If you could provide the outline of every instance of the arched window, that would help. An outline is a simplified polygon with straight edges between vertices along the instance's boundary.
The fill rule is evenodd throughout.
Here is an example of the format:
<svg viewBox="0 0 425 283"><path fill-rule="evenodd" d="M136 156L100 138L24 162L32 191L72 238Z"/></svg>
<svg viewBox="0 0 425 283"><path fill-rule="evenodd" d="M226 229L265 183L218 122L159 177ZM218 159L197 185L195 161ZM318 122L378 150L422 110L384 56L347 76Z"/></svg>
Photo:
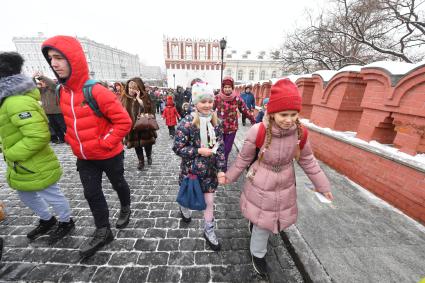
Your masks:
<svg viewBox="0 0 425 283"><path fill-rule="evenodd" d="M239 80L239 81L243 80L243 70L239 70L237 74L237 80Z"/></svg>
<svg viewBox="0 0 425 283"><path fill-rule="evenodd" d="M265 70L262 70L260 74L260 80L265 80Z"/></svg>
<svg viewBox="0 0 425 283"><path fill-rule="evenodd" d="M276 78L276 71L273 71L271 77L272 78Z"/></svg>
<svg viewBox="0 0 425 283"><path fill-rule="evenodd" d="M232 70L231 69L227 69L226 72L226 76L232 76Z"/></svg>
<svg viewBox="0 0 425 283"><path fill-rule="evenodd" d="M249 75L249 80L254 80L254 70L250 70Z"/></svg>

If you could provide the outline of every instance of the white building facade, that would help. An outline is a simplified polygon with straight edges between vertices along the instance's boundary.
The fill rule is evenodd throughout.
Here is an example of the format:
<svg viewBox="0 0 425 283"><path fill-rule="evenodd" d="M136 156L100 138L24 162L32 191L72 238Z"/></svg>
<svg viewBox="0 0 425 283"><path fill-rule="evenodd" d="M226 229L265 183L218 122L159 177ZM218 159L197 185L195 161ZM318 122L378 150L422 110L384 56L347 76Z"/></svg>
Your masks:
<svg viewBox="0 0 425 283"><path fill-rule="evenodd" d="M94 41L84 37L80 38L77 37L81 44L85 53L89 69L89 76L94 79L107 81L111 82L116 81L125 81L133 77L141 76L141 69L138 55L134 55L118 49ZM36 37L14 37L13 41L16 47L17 52L21 54L25 60L23 72L31 77L35 72L40 71L45 75L54 78L54 75L47 63L41 52L41 44L48 38L41 36Z"/></svg>
<svg viewBox="0 0 425 283"><path fill-rule="evenodd" d="M164 36L163 42L164 50L164 55L166 70L166 75L168 87L176 88L178 85L184 88L190 86L190 82L195 78L200 78L205 81L206 81L215 88L220 88L221 62L221 52L218 40L213 40L182 38L169 38Z"/></svg>
<svg viewBox="0 0 425 283"><path fill-rule="evenodd" d="M189 86L191 81L195 78L200 78L208 82L215 88L220 89L221 63L221 52L219 40L190 39L191 38L172 38L164 37L164 54L168 87L176 87L179 85L184 87ZM224 52L223 76L232 76L236 84L243 84L280 77L286 74L282 69L282 62L279 60L274 60L263 51L254 54L248 50L240 54L235 50L231 50L228 47Z"/></svg>
<svg viewBox="0 0 425 283"><path fill-rule="evenodd" d="M282 68L282 61L270 58L263 50L257 54L252 54L249 50L242 54L238 54L236 50L230 50L225 56L225 61L224 76L231 76L235 80L235 84L244 84L249 83L281 77L286 74L285 73Z"/></svg>

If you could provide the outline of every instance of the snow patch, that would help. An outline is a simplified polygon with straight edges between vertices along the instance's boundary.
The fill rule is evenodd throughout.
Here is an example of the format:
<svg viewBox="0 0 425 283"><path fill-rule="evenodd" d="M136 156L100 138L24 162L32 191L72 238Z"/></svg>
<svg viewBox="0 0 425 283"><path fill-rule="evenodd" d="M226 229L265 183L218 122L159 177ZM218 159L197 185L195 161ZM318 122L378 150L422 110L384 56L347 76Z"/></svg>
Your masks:
<svg viewBox="0 0 425 283"><path fill-rule="evenodd" d="M378 61L367 65L363 66L363 68L380 68L384 69L390 73L394 75L403 75L420 66L425 64L425 61L420 62L415 64L403 62L385 61Z"/></svg>
<svg viewBox="0 0 425 283"><path fill-rule="evenodd" d="M381 208L385 208L395 212L407 218L411 223L412 224L420 230L420 231L425 233L425 226L424 226L401 211L397 208L388 203L375 195L360 185L351 180L347 177L345 177L346 180L356 189L357 189L361 196L368 200L369 201L376 206Z"/></svg>
<svg viewBox="0 0 425 283"><path fill-rule="evenodd" d="M343 72L360 72L362 67L364 66L356 65L349 65L344 67L339 70L338 69L338 73Z"/></svg>
<svg viewBox="0 0 425 283"><path fill-rule="evenodd" d="M330 70L321 70L313 73L313 75L319 75L322 79L324 82L328 82L334 75L338 73L338 71Z"/></svg>

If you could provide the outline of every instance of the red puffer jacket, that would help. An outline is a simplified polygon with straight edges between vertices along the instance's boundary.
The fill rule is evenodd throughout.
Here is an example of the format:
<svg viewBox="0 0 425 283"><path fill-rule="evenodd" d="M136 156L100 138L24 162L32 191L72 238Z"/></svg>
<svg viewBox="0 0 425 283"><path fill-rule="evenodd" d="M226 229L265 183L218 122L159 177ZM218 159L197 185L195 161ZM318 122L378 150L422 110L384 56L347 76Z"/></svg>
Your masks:
<svg viewBox="0 0 425 283"><path fill-rule="evenodd" d="M67 129L65 139L72 149L74 154L80 159L95 160L101 160L113 157L120 153L123 149L122 141L131 128L132 122L127 112L111 91L98 84L93 87L92 94L98 105L100 110L106 118L96 116L94 112L84 100L83 89L83 85L89 79L88 67L83 49L77 39L67 36L56 36L45 41L42 45L42 52L49 64L48 49L54 49L60 52L67 60L71 69L71 75L66 79L62 79L54 72L62 86L60 92L60 105L65 121Z"/></svg>
<svg viewBox="0 0 425 283"><path fill-rule="evenodd" d="M176 107L168 105L164 110L162 115L165 120L167 126L173 126L177 125L177 119L181 117L180 116L177 111Z"/></svg>

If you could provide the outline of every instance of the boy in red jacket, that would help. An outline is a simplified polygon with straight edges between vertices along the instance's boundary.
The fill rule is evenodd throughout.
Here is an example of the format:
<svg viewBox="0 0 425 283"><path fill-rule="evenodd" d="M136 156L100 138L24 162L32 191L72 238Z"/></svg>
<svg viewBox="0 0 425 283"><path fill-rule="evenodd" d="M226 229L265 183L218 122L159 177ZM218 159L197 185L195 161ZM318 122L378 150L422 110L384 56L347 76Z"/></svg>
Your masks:
<svg viewBox="0 0 425 283"><path fill-rule="evenodd" d="M175 106L174 105L173 98L170 96L168 96L167 99L166 107L163 112L162 116L165 120L167 126L168 126L170 138L174 138L175 132L175 127L177 124L177 119L180 119L180 116Z"/></svg>
<svg viewBox="0 0 425 283"><path fill-rule="evenodd" d="M66 125L65 141L71 146L73 152L77 157L77 167L84 190L84 194L93 215L96 228L92 239L84 244L80 250L80 256L85 257L91 256L104 245L112 241L114 237L110 228L108 207L102 189L102 173L105 172L118 196L122 207L116 224L116 228L125 228L128 224L130 216L130 192L128 184L124 177L124 156L122 140L131 129L132 121L127 112L116 98L114 93L99 84L95 84L92 89L92 94L103 117L97 116L87 103L83 93L83 86L89 78L89 71L87 62L81 45L76 38L68 36L56 36L46 40L42 45L42 53L56 76L60 85L60 105Z"/></svg>

